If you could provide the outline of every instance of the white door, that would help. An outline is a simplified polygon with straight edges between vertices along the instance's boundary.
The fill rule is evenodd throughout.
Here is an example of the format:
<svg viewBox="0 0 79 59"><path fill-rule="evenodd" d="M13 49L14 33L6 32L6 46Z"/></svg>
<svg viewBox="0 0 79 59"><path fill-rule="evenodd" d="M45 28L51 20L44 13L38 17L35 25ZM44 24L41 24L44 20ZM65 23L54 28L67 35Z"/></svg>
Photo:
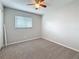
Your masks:
<svg viewBox="0 0 79 59"><path fill-rule="evenodd" d="M0 10L0 50L2 48L3 44L3 14L1 8Z"/></svg>

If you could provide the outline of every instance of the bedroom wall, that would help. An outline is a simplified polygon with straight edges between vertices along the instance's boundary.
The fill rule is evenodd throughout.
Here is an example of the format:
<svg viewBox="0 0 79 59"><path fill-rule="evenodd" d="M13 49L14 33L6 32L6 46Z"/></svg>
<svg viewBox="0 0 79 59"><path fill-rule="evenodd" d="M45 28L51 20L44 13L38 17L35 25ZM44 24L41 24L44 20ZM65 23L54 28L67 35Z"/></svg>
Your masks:
<svg viewBox="0 0 79 59"><path fill-rule="evenodd" d="M0 4L0 50L3 46L3 7L1 3Z"/></svg>
<svg viewBox="0 0 79 59"><path fill-rule="evenodd" d="M22 41L26 41L31 40L36 38L40 38L41 34L41 22L42 16L30 13L22 11L12 9L8 8L5 8L5 24L7 36L7 39L8 45L11 44ZM27 16L32 17L33 21L33 27L32 28L24 29L15 29L14 20L15 20L15 16L18 16L16 15L23 16Z"/></svg>
<svg viewBox="0 0 79 59"><path fill-rule="evenodd" d="M48 7L48 9L46 11L45 16L44 14L43 19L42 26L43 24L42 29L42 37L50 41L55 42L56 42L63 45L67 47L69 47L75 50L78 50L79 52L79 1L74 0L76 1L71 3L70 3L64 6L62 5L64 7L58 8L60 7L56 8L52 7L54 6L50 7L52 6Z"/></svg>

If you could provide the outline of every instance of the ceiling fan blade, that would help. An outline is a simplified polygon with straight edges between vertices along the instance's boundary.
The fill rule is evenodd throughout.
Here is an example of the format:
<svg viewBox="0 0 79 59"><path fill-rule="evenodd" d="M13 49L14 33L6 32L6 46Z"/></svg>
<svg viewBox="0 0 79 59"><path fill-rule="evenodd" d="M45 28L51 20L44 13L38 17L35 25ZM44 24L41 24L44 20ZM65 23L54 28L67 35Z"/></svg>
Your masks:
<svg viewBox="0 0 79 59"><path fill-rule="evenodd" d="M40 5L40 6L46 8L48 6L41 4Z"/></svg>
<svg viewBox="0 0 79 59"><path fill-rule="evenodd" d="M41 1L39 0L35 0L36 3L39 3Z"/></svg>
<svg viewBox="0 0 79 59"><path fill-rule="evenodd" d="M33 4L26 4L29 5L35 5Z"/></svg>
<svg viewBox="0 0 79 59"><path fill-rule="evenodd" d="M44 0L39 0L40 2L44 2Z"/></svg>

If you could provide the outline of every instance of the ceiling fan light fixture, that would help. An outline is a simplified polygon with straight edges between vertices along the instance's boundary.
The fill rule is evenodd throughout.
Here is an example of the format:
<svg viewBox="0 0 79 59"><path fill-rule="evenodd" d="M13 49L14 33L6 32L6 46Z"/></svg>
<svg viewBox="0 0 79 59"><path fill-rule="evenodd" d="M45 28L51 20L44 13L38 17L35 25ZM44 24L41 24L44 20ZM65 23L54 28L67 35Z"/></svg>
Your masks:
<svg viewBox="0 0 79 59"><path fill-rule="evenodd" d="M36 9L37 8L40 8L40 4L35 4Z"/></svg>

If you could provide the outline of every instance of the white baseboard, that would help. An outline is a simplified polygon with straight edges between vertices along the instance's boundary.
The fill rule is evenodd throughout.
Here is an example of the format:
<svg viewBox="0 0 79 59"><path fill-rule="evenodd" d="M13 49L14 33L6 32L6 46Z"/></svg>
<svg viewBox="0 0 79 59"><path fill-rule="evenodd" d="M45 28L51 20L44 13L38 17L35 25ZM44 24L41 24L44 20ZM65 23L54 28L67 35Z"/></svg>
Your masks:
<svg viewBox="0 0 79 59"><path fill-rule="evenodd" d="M60 45L70 49L75 51L78 52L79 52L79 50L76 49L63 44L59 43L55 41L49 40L50 38L37 36L38 37L31 38L27 40L20 41L8 44L7 45L7 46L15 44L24 42L37 39L40 38L46 39L47 40L51 42L53 42Z"/></svg>
<svg viewBox="0 0 79 59"><path fill-rule="evenodd" d="M68 46L57 42L52 40L48 40L51 38L42 37L42 38L47 40L51 42L53 42L60 45L72 50L77 51L75 52L79 52L79 50Z"/></svg>
<svg viewBox="0 0 79 59"><path fill-rule="evenodd" d="M12 43L5 45L7 46L20 43L32 40L34 40L42 37L38 36L37 37L26 39L28 40L24 40Z"/></svg>

